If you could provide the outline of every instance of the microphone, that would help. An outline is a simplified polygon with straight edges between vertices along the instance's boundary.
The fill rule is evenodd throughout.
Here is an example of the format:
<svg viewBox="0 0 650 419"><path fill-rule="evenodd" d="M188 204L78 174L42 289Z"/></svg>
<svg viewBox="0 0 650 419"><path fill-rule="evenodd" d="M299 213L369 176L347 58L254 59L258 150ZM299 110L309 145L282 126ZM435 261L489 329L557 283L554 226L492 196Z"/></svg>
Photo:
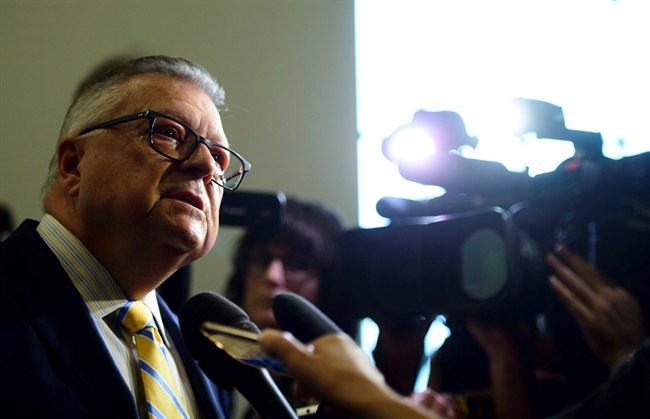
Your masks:
<svg viewBox="0 0 650 419"><path fill-rule="evenodd" d="M308 342L326 334L333 333L343 333L342 329L319 309L306 299L292 292L284 292L275 296L272 303L273 311L278 325L283 329L292 333L295 337L303 342Z"/></svg>
<svg viewBox="0 0 650 419"><path fill-rule="evenodd" d="M272 419L298 419L297 415L277 386L266 369L255 368L242 364L217 347L201 333L201 326L206 321L218 323L257 334L261 332L242 309L227 299L217 294L209 292L203 292L189 299L183 306L179 314L180 325L183 336L190 353L198 362L201 368L212 381L220 387L226 389L237 389L251 404L261 417Z"/></svg>

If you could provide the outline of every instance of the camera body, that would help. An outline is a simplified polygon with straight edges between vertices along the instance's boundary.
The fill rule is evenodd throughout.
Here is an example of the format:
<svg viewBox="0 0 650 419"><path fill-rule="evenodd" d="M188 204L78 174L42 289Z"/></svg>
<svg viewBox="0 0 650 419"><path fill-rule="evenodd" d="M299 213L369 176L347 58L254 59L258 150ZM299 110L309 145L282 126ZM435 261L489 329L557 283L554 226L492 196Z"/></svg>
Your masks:
<svg viewBox="0 0 650 419"><path fill-rule="evenodd" d="M543 278L543 266L539 249L517 225L512 214L501 207L490 207L458 213L418 219L424 224L391 225L383 228L350 230L344 233L341 243L345 286L345 294L353 317L410 317L448 312L493 310L501 307L514 297L539 289Z"/></svg>
<svg viewBox="0 0 650 419"><path fill-rule="evenodd" d="M424 203L403 205L401 212L393 210L390 225L379 228L350 230L344 233L341 243L344 272L335 288L339 289L350 316L357 318L370 317L408 317L433 314L478 312L507 317L532 316L548 308L550 292L546 283L548 273L542 258L560 241L614 278L633 281L650 271L646 263L633 258L645 259L640 249L650 250L650 152L617 160L602 159L598 161L570 159L552 172L533 177L525 184L517 173L518 189L497 192L495 188L483 194L449 193ZM485 169L482 165L480 174L485 177ZM472 161L467 158L466 167L470 167ZM471 180L471 171L464 172Z"/></svg>
<svg viewBox="0 0 650 419"><path fill-rule="evenodd" d="M567 378L566 401L575 400L590 392L609 372L595 359L575 321L552 294L547 281L550 272L543 259L557 243L564 243L612 279L621 283L638 298L647 323L650 314L650 152L616 160L603 159L591 160L574 158L563 163L555 171L539 175L523 182L520 175L505 189L482 178L486 191L452 192L426 202L384 201L384 212L390 212L391 225L379 228L350 230L344 233L341 242L343 273L334 287L341 299L339 307L354 319L369 317L380 323L408 324L409 319L444 314L451 334L436 353L436 391L461 393L490 386L489 363L484 353L465 328L465 318L469 315L498 324L512 332L523 324L539 338L538 342L548 342L561 363L552 372ZM472 184L472 164L469 159L464 164L465 184ZM477 175L486 176L486 165L481 163Z"/></svg>

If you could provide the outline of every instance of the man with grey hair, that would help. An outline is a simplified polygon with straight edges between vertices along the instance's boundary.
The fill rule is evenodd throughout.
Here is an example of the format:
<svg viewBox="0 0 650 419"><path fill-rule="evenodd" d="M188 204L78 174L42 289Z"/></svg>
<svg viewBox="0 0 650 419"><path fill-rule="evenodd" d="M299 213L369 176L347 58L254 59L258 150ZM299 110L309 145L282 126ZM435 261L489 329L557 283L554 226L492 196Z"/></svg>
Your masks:
<svg viewBox="0 0 650 419"><path fill-rule="evenodd" d="M2 345L0 376L3 413L27 417L84 417L135 418L164 413L169 417L227 418L229 395L213 386L198 368L185 348L175 316L154 290L174 272L210 251L216 239L219 225L219 208L224 190L235 190L250 167L244 158L230 149L218 114L224 100L223 89L204 68L185 59L161 56L134 59L84 84L65 117L43 193L44 215L40 221L26 220L0 246L0 338ZM147 319L139 330L131 330L131 313L137 312ZM161 355L154 359L140 350L149 343Z"/></svg>

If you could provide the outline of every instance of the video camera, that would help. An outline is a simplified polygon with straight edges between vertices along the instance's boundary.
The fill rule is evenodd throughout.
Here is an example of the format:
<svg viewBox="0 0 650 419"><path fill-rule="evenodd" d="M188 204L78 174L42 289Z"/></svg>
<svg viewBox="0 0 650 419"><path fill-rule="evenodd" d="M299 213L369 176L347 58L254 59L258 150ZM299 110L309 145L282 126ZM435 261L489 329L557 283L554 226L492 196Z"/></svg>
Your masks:
<svg viewBox="0 0 650 419"><path fill-rule="evenodd" d="M341 241L344 273L335 288L341 290L341 307L346 307L352 317L390 318L462 312L477 312L509 317L531 316L545 309L549 302L546 280L548 273L542 258L556 243L563 242L613 278L640 282L650 271L647 260L650 240L650 152L614 160L603 157L601 134L566 129L561 108L548 103L520 98L519 103L533 109L543 117L522 128L521 132L535 132L537 137L573 142L576 154L551 172L531 177L527 173L509 172L501 163L466 158L454 151L459 145L476 146L477 139L466 134L463 120L454 112L417 112L409 126L402 127L384 141L384 155L397 163L402 177L420 183L442 186L447 192L426 202L386 197L377 202L378 213L391 220L387 227L348 230ZM393 155L397 134L414 125L441 139L447 152L432 154L416 164L412 161L400 161Z"/></svg>

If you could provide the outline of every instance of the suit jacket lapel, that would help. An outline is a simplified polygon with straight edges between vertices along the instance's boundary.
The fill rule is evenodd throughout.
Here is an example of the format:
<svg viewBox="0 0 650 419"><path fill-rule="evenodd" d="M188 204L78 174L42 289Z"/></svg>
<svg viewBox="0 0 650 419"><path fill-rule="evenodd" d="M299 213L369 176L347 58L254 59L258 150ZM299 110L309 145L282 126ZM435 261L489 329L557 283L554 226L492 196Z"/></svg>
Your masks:
<svg viewBox="0 0 650 419"><path fill-rule="evenodd" d="M35 230L36 222L28 225L24 224L19 227L19 234L13 233L17 240L24 241L26 245L16 247L7 245L7 249L11 249L13 259L25 274L21 283L17 285L19 298L23 298L22 305L44 337L44 344L50 347L63 365L63 369L68 371L78 391L96 412L104 412L107 417L138 418L136 403L130 391L98 333L84 301L53 254Z"/></svg>

